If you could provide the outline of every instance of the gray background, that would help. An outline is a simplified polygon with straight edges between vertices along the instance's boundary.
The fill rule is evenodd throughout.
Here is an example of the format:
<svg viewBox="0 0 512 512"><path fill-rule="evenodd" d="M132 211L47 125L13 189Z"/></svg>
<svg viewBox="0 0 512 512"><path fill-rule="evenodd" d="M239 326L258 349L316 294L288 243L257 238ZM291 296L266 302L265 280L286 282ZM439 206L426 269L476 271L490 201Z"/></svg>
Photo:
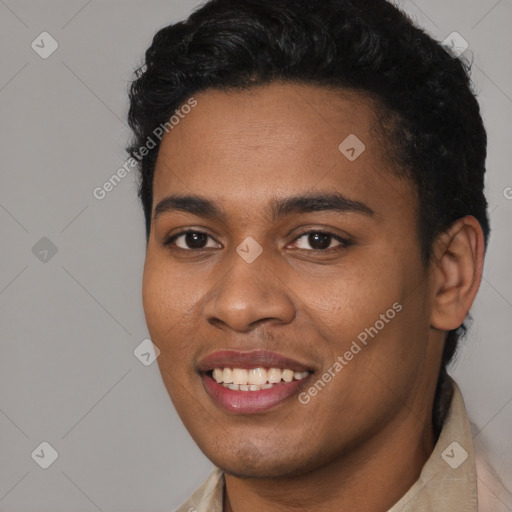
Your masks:
<svg viewBox="0 0 512 512"><path fill-rule="evenodd" d="M147 336L140 295L144 250L143 215L137 199L133 172L100 202L91 194L127 160L124 150L130 135L125 122L127 110L127 86L157 28L186 17L198 1L0 0L0 123L1 159L0 222L2 249L0 269L0 336L2 353L0 379L0 511L171 511L183 502L211 471L212 466L196 447L181 424L164 389L156 363L146 367L134 356L133 351ZM486 442L493 464L510 489L512 478L512 385L510 332L512 321L511 239L512 193L510 120L512 116L512 0L405 0L398 3L438 40L457 30L470 44L465 56L474 59L473 75L489 134L487 189L493 232L480 291L472 311L476 322L452 371L462 390L479 439ZM56 52L44 60L31 47L31 42L45 30L60 44ZM42 469L30 455L44 440L54 447L60 456L48 469ZM45 236L57 247L57 253L44 255L47 240L32 248Z"/></svg>

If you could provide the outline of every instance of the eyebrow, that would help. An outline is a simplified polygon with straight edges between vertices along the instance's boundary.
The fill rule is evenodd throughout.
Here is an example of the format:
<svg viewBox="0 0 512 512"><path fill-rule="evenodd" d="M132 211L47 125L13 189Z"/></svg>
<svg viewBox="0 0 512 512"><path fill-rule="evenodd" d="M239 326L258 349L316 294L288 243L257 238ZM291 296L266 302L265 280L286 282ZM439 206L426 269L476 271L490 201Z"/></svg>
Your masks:
<svg viewBox="0 0 512 512"><path fill-rule="evenodd" d="M332 211L342 213L357 213L369 216L374 216L375 212L363 202L352 200L339 193L321 193L317 194L309 194L272 200L270 210L273 221L288 215L325 211ZM226 215L223 209L213 201L194 195L178 195L174 194L165 198L158 203L154 209L153 220L157 219L163 213L175 211L181 211L190 213L200 217L216 219L226 222Z"/></svg>

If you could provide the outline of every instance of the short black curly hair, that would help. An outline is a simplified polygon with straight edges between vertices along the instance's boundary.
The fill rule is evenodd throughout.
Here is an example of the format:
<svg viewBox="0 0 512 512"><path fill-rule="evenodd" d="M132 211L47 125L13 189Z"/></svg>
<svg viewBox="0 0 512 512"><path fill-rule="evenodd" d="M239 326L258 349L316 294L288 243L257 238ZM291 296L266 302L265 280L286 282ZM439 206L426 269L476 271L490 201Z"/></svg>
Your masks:
<svg viewBox="0 0 512 512"><path fill-rule="evenodd" d="M490 231L484 187L487 136L469 76L470 66L454 56L417 26L396 5L384 0L211 0L199 6L185 21L172 24L158 31L145 55L145 62L130 87L129 124L135 136L127 152L137 156L140 180L139 193L145 213L147 238L150 234L153 190L153 178L159 143L142 159L137 152L151 136L155 127L164 124L191 95L207 89L240 91L276 81L283 81L337 89L355 90L373 99L379 120L379 127L388 142L396 173L411 179L417 189L420 206L418 230L424 264L430 262L433 240L456 220L466 215L473 215L481 225L487 246ZM436 396L433 424L439 432L451 395L446 367L454 355L460 337L466 333L467 327L464 323L447 334Z"/></svg>

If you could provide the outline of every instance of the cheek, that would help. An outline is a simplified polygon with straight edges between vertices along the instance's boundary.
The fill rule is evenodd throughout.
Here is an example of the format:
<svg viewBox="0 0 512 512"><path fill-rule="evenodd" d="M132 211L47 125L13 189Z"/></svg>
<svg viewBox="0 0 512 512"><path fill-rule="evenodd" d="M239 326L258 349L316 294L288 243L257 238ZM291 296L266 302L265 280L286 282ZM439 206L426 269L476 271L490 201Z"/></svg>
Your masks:
<svg viewBox="0 0 512 512"><path fill-rule="evenodd" d="M169 295L169 287L166 286L164 280L160 278L157 266L150 263L146 262L143 275L142 294L143 306L147 324L151 334L152 335L160 330L159 327L165 320L165 311L172 312L165 306L169 306L172 299Z"/></svg>
<svg viewBox="0 0 512 512"><path fill-rule="evenodd" d="M197 334L197 309L199 302L190 278L183 279L183 274L178 275L170 264L160 258L150 257L146 259L144 268L142 288L142 299L146 322L151 339L160 350L160 355L157 360L163 374L169 382L176 376L189 368L193 350L198 345Z"/></svg>
<svg viewBox="0 0 512 512"><path fill-rule="evenodd" d="M307 305L320 340L325 340L323 346L318 346L330 360L351 350L358 355L347 354L351 362L344 373L359 374L361 370L374 365L379 374L394 366L398 362L417 356L405 350L404 343L408 341L404 331L416 332L415 324L424 327L421 317L421 308L412 300L408 275L411 269L407 268L407 261L400 260L395 252L395 257L386 259L384 254L374 255L370 258L359 258L358 264L336 269L337 275L331 275L329 280L316 288L310 285L308 294L305 288L296 292L308 297Z"/></svg>
<svg viewBox="0 0 512 512"><path fill-rule="evenodd" d="M175 375L178 368L183 367L180 359L186 354L179 345L183 343L183 337L180 333L183 327L184 312L179 309L179 291L159 265L147 262L144 269L142 288L142 296L144 312L147 326L152 341L160 350L160 354L157 360L165 381L170 381L169 376Z"/></svg>
<svg viewBox="0 0 512 512"><path fill-rule="evenodd" d="M187 357L186 346L182 341L184 337L180 335L181 324L179 319L183 317L176 309L176 291L158 270L158 266L151 264L146 264L144 268L142 292L143 304L147 327L152 341L160 351L157 361L163 381L173 403L179 401L181 387L180 383L183 379L182 373L187 366L186 361Z"/></svg>
<svg viewBox="0 0 512 512"><path fill-rule="evenodd" d="M186 315L191 306L187 299L187 287L182 277L178 276L172 266L163 257L156 257L148 254L144 267L142 287L142 297L144 310L149 328L158 329L160 326L169 328L180 316Z"/></svg>

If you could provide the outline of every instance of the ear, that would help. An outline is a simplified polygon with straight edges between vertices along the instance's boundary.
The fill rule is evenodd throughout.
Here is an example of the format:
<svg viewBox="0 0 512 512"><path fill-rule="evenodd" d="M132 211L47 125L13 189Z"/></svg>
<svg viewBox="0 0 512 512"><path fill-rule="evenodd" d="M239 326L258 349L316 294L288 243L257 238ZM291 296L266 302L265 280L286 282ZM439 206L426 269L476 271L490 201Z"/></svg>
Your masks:
<svg viewBox="0 0 512 512"><path fill-rule="evenodd" d="M432 327L441 330L450 330L455 329L463 323L471 307L480 285L483 269L485 247L483 231L478 221L472 216L465 216L452 224L448 230L439 235L434 243L433 252L432 306L430 323Z"/></svg>

